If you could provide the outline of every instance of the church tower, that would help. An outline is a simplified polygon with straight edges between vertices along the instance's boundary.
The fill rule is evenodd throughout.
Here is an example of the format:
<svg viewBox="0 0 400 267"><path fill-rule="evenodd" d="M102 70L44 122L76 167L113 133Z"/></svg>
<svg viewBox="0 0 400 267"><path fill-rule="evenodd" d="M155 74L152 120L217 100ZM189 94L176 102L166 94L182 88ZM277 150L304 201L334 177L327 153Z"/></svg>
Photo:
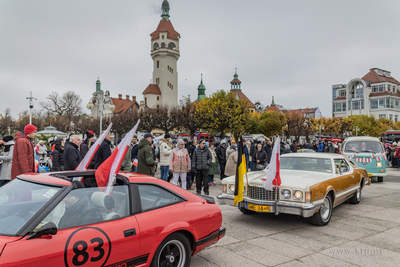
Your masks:
<svg viewBox="0 0 400 267"><path fill-rule="evenodd" d="M151 56L153 60L153 84L150 84L143 93L145 104L150 108L156 108L160 106L167 106L174 107L178 106L178 81L177 62L180 56L179 49L179 43L180 35L174 28L171 22L169 13L170 7L168 1L164 0L161 7L162 11L161 20L156 30L150 34L151 38Z"/></svg>
<svg viewBox="0 0 400 267"><path fill-rule="evenodd" d="M203 83L202 74L201 75L201 82L199 86L198 87L198 95L197 100L204 100L206 98L205 91L206 89Z"/></svg>

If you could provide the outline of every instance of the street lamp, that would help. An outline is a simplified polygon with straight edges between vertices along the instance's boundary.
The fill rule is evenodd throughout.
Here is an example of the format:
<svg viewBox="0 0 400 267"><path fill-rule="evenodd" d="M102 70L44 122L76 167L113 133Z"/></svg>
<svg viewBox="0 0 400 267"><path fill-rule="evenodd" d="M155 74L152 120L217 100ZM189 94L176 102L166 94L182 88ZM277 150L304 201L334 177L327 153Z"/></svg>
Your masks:
<svg viewBox="0 0 400 267"><path fill-rule="evenodd" d="M323 129L324 131L324 125L320 122L316 127L317 132L319 128L319 134L321 138L322 132Z"/></svg>
<svg viewBox="0 0 400 267"><path fill-rule="evenodd" d="M115 109L115 105L113 105L111 99L109 91L106 91L105 93L101 90L97 90L99 91L94 92L90 102L86 105L89 110L93 110L92 109L96 112L97 110L97 117L100 117L100 135L102 132L102 122L103 112L105 111L106 115L105 113L106 119L108 115L111 119L111 114Z"/></svg>
<svg viewBox="0 0 400 267"><path fill-rule="evenodd" d="M360 128L357 126L355 126L352 128L356 130L356 137L358 135L358 131L360 131Z"/></svg>
<svg viewBox="0 0 400 267"><path fill-rule="evenodd" d="M33 105L33 100L38 100L32 96L32 90L30 93L30 96L25 99L28 99L29 101L29 111L30 119L29 124L32 124L32 110L34 106Z"/></svg>

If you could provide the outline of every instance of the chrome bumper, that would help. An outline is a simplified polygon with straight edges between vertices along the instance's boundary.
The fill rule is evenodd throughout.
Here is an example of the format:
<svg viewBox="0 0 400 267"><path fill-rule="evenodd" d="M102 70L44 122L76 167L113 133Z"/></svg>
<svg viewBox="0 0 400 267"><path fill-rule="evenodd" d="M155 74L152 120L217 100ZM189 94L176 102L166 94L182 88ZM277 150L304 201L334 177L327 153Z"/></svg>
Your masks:
<svg viewBox="0 0 400 267"><path fill-rule="evenodd" d="M298 215L306 218L313 216L316 210L318 210L320 205L307 204L301 203L290 203L278 201L267 201L244 198L244 200L237 205L241 208L245 208L247 202L248 203L258 205L263 205L270 206L271 211L267 213L273 213L277 215L281 213L287 214ZM234 196L232 195L221 194L217 196L218 204L221 205L229 205L233 206L234 202Z"/></svg>

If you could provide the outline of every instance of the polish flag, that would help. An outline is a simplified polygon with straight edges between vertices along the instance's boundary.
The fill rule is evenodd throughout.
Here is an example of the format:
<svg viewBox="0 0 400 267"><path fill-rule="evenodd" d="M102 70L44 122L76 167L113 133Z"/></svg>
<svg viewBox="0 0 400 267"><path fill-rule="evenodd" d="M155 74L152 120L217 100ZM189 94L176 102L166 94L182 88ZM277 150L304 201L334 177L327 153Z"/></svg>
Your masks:
<svg viewBox="0 0 400 267"><path fill-rule="evenodd" d="M89 165L92 159L99 147L102 143L109 132L112 126L112 123L110 123L110 124L106 130L103 133L90 148L88 152L87 152L85 156L75 170L78 171L85 171Z"/></svg>
<svg viewBox="0 0 400 267"><path fill-rule="evenodd" d="M131 143L132 139L135 134L139 124L141 120L138 120L137 124L128 132L117 147L110 156L110 157L105 160L98 168L95 173L95 176L98 187L105 187L106 185L105 193L110 194L112 191L112 187L114 183L118 172L127 152Z"/></svg>
<svg viewBox="0 0 400 267"><path fill-rule="evenodd" d="M271 157L270 163L266 179L263 179L263 187L267 190L273 190L273 185L281 186L280 169L280 140L279 135L277 139L276 139L274 147L272 152Z"/></svg>

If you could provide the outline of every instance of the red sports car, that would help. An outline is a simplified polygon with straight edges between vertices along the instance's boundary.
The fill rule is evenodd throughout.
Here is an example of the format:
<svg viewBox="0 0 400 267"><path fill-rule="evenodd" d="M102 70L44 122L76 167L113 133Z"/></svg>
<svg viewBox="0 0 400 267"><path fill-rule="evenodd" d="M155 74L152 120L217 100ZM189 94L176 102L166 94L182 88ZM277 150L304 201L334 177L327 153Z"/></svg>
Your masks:
<svg viewBox="0 0 400 267"><path fill-rule="evenodd" d="M124 172L118 174L111 194L104 193L102 188L97 187L94 176L94 171L46 173L21 175L11 182L0 188L0 266L159 266L190 266L191 256L216 242L225 235L225 228L221 227L222 217L220 210L211 197L199 196L164 181L144 175ZM83 178L83 183L73 181L74 176Z"/></svg>

